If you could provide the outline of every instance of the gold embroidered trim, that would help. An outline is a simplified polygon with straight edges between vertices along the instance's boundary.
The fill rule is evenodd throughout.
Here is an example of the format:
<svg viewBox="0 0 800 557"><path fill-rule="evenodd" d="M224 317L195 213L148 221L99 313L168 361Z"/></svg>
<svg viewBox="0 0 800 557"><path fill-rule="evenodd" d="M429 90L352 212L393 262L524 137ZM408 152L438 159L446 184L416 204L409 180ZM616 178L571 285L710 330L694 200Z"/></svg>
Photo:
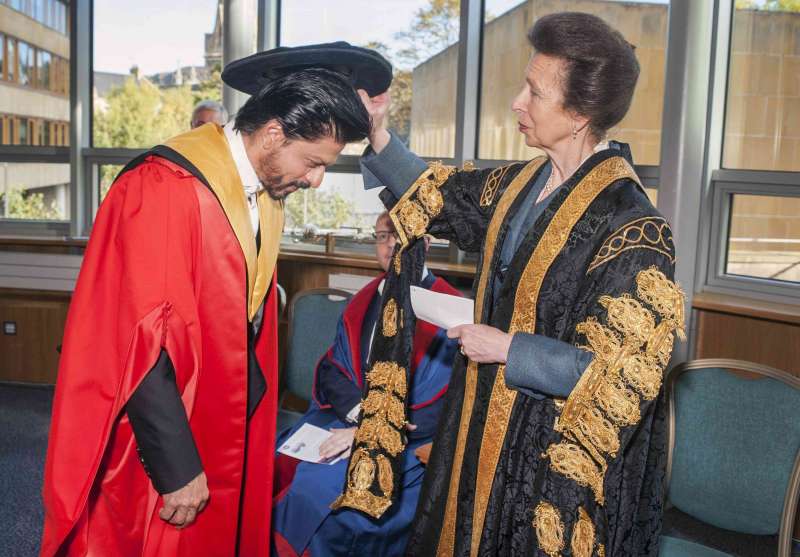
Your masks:
<svg viewBox="0 0 800 557"><path fill-rule="evenodd" d="M371 386L381 387L396 394L400 399L405 399L407 393L406 376L405 369L401 367L395 362L376 362L368 373L367 378Z"/></svg>
<svg viewBox="0 0 800 557"><path fill-rule="evenodd" d="M605 548L603 544L599 544L597 549L597 553L598 557L605 557Z"/></svg>
<svg viewBox="0 0 800 557"><path fill-rule="evenodd" d="M489 174L481 194L479 203L483 207L487 207L491 205L503 179L512 165L507 165L507 166L496 168Z"/></svg>
<svg viewBox="0 0 800 557"><path fill-rule="evenodd" d="M618 336L614 332L603 326L594 317L590 317L576 326L576 331L582 334L587 338L589 345L582 348L594 353L594 358L604 363L611 363L621 346L621 341Z"/></svg>
<svg viewBox="0 0 800 557"><path fill-rule="evenodd" d="M598 302L607 309L608 327L591 318L578 325L576 331L585 335L589 343L588 350L594 352L595 357L568 398L554 428L567 438L574 441L605 470L608 457L615 457L619 448L619 429L639 422L641 415L641 399L652 400L658 395L662 382L662 369L668 361L675 333L683 337L683 314L684 300L682 291L657 268L652 267L639 272L635 278L638 300L627 293L617 297L601 296ZM560 473L577 481L575 466L558 465L551 457L551 468ZM602 475L599 486L600 492L594 491L597 502L602 504ZM617 442L609 441L609 425ZM656 325L656 313L661 319Z"/></svg>
<svg viewBox="0 0 800 557"><path fill-rule="evenodd" d="M460 483L461 471L470 421L475 400L478 369L475 362L470 361L467 368L459 429L454 454L442 529L437 548L437 556L452 556L454 551L456 516L458 504L458 490ZM477 278L478 282L475 304L475 320L480 323L490 273L489 269L497 243L497 239L501 225L512 203L546 159L541 157L531 161L515 178L503 194L491 218L485 239L483 262Z"/></svg>
<svg viewBox="0 0 800 557"><path fill-rule="evenodd" d="M384 455L380 454L377 456L378 468L378 475L379 485L383 493L384 497L390 498L394 488L393 472L390 462Z"/></svg>
<svg viewBox="0 0 800 557"><path fill-rule="evenodd" d="M636 300L626 293L619 297L601 296L599 300L600 304L607 309L607 320L609 324L625 337L623 343L635 349L644 344L650 336L655 328L655 320L653 314L645 308Z"/></svg>
<svg viewBox="0 0 800 557"><path fill-rule="evenodd" d="M378 449L382 448L394 456L402 452L404 446L400 432L391 427L385 420L377 418L364 418L355 435L355 442L371 449Z"/></svg>
<svg viewBox="0 0 800 557"><path fill-rule="evenodd" d="M543 501L538 504L534 512L533 525L535 529L539 548L550 557L558 557L564 548L564 526L559 511L551 504Z"/></svg>
<svg viewBox="0 0 800 557"><path fill-rule="evenodd" d="M368 392L362 402L362 418L354 437L354 451L350 461L344 493L331 506L335 509L345 507L354 508L378 519L391 505L391 497L395 485L394 473L390 461L383 453L393 456L399 455L407 445L403 429L406 424L405 398L407 393L406 370L393 362L380 361L375 363L367 375Z"/></svg>
<svg viewBox="0 0 800 557"><path fill-rule="evenodd" d="M579 445L562 441L557 444L551 444L545 454L550 460L550 465L553 470L585 487L589 487L593 491L596 501L600 504L604 504L603 485L603 476L606 470L600 467Z"/></svg>
<svg viewBox="0 0 800 557"><path fill-rule="evenodd" d="M573 557L591 557L595 542L595 528L593 523L587 512L583 507L579 507L578 512L578 519L573 529L570 545Z"/></svg>
<svg viewBox="0 0 800 557"><path fill-rule="evenodd" d="M336 499L330 507L334 510L347 507L362 511L378 519L391 504L391 500L388 496L378 497L368 490L375 480L376 466L366 449L356 449L350 461L347 474L346 491Z"/></svg>
<svg viewBox="0 0 800 557"><path fill-rule="evenodd" d="M393 259L394 269L396 274L398 275L401 273L402 267L402 262L401 255L402 253L403 252L399 251L394 255Z"/></svg>
<svg viewBox="0 0 800 557"><path fill-rule="evenodd" d="M386 304L384 308L382 322L382 332L385 337L392 337L396 335L397 331L398 313L396 301L393 297Z"/></svg>
<svg viewBox="0 0 800 557"><path fill-rule="evenodd" d="M622 426L632 425L638 422L640 418L639 398L635 392L626 388L621 379L611 374L600 384L595 395L595 400L600 408L613 420L615 424ZM613 454L617 451L605 451Z"/></svg>
<svg viewBox="0 0 800 557"><path fill-rule="evenodd" d="M444 203L443 197L439 189L456 171L455 167L443 165L440 161L429 163L429 168L420 175L404 194L389 214L395 226L402 247L407 246L413 239L421 237L425 232L430 223L430 219L439 215Z"/></svg>
<svg viewBox="0 0 800 557"><path fill-rule="evenodd" d="M534 331L536 319L536 305L540 289L548 270L565 245L573 228L592 202L606 187L623 178L628 178L638 183L638 179L629 163L623 157L612 157L598 164L575 186L551 220L528 261L517 286L509 333ZM507 387L504 376L505 365L499 365L487 411L478 461L472 528L472 555L478 553L491 488L517 391Z"/></svg>
<svg viewBox="0 0 800 557"><path fill-rule="evenodd" d="M429 219L422 206L415 201L409 200L401 206L397 212L397 217L403 230L404 230L409 238L417 238L422 236L425 232L429 224Z"/></svg>
<svg viewBox="0 0 800 557"><path fill-rule="evenodd" d="M609 236L601 246L587 270L587 274L591 272L598 267L612 260L627 250L636 249L649 249L665 255L671 263L675 263L673 238L671 230L666 220L660 217L644 217L625 224Z"/></svg>
<svg viewBox="0 0 800 557"><path fill-rule="evenodd" d="M420 187L417 195L424 208L431 217L437 216L440 212L444 203L442 194L434 183L427 182Z"/></svg>
<svg viewBox="0 0 800 557"><path fill-rule="evenodd" d="M638 391L646 400L652 400L657 396L661 386L662 380L661 368L667 365L669 357L669 352L666 361L657 362L653 358L643 354L635 354L622 363L622 375L626 381ZM671 354L673 335L670 335L664 346L668 346L668 350Z"/></svg>

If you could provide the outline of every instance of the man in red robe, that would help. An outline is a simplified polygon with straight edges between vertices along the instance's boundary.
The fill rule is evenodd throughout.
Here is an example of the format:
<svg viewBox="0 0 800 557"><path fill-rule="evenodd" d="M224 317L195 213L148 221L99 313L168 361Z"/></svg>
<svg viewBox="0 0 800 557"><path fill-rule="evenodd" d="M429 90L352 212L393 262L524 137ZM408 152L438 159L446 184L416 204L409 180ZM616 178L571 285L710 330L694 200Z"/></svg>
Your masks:
<svg viewBox="0 0 800 557"><path fill-rule="evenodd" d="M266 52L231 64L222 77L228 84L254 94L225 129L211 123L174 138L133 160L119 175L97 215L68 317L54 404L45 475L44 495L46 515L41 555L160 556L268 556L277 388L277 372L275 267L283 222L283 198L299 188L319 187L326 167L334 162L345 144L366 137L370 123L353 86L388 87L392 67L377 64L376 53L336 43ZM338 71L325 68L333 50Z"/></svg>

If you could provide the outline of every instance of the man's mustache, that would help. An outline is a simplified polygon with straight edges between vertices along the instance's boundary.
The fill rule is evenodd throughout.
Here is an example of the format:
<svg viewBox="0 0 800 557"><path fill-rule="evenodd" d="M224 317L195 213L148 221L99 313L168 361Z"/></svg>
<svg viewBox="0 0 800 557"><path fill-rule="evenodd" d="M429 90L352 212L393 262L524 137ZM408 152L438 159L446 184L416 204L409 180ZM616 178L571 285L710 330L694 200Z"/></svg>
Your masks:
<svg viewBox="0 0 800 557"><path fill-rule="evenodd" d="M303 189L310 189L310 184L308 181L300 180L296 180L284 184L280 184L272 188L267 189L269 196L276 200L282 200L295 191Z"/></svg>

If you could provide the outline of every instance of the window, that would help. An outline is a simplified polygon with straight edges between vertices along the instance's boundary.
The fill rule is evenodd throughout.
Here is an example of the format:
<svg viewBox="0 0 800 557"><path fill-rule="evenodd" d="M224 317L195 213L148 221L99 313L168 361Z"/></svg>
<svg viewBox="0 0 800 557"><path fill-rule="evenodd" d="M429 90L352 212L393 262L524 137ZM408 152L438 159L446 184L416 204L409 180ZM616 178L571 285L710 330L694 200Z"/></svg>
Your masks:
<svg viewBox="0 0 800 557"><path fill-rule="evenodd" d="M16 83L18 74L17 72L16 51L16 40L11 38L7 38L6 43L7 48L6 55L7 60L6 65L6 80Z"/></svg>
<svg viewBox="0 0 800 557"><path fill-rule="evenodd" d="M51 53L41 50L37 52L37 68L38 84L40 88L51 90Z"/></svg>
<svg viewBox="0 0 800 557"><path fill-rule="evenodd" d="M729 231L725 270L729 274L800 283L800 197L787 197L771 195L750 195L734 194L730 204Z"/></svg>
<svg viewBox="0 0 800 557"><path fill-rule="evenodd" d="M18 41L18 82L22 85L33 86L35 80L34 49L29 45L22 41Z"/></svg>
<svg viewBox="0 0 800 557"><path fill-rule="evenodd" d="M39 163L16 163L0 162L0 219L56 221L67 220L69 213L69 193L70 171L68 164Z"/></svg>
<svg viewBox="0 0 800 557"><path fill-rule="evenodd" d="M171 2L167 8L160 0L147 0L121 3L115 0L94 0L93 143L94 147L129 148L148 148L189 129L192 109L197 102L207 99L221 100L221 78L222 21L216 17L221 13L219 0L182 0ZM165 42L152 37L169 37L168 55L165 55Z"/></svg>
<svg viewBox="0 0 800 557"><path fill-rule="evenodd" d="M526 36L528 30L540 16L559 11L587 11L600 17L622 33L626 40L634 44L641 71L633 101L628 114L622 122L609 132L609 138L629 143L636 165L658 165L660 160L660 146L662 103L664 92L665 60L669 6L667 0L652 2L596 1L535 2L531 0L486 0L484 17L483 54L479 127L479 158L521 160L530 159L537 154L527 147L517 129L517 120L511 110L511 102L522 86L525 68L532 51Z"/></svg>
<svg viewBox="0 0 800 557"><path fill-rule="evenodd" d="M800 171L800 71L800 8L791 8L789 3L759 0L736 1L732 25L723 152L723 166L727 168L791 171Z"/></svg>
<svg viewBox="0 0 800 557"><path fill-rule="evenodd" d="M281 4L280 43L288 47L309 43L309 28L314 29L314 42L345 40L355 45L374 48L383 54L394 66L390 126L418 155L430 157L453 157L455 148L456 88L460 2L456 0L435 1L421 0L382 1L380 8L372 0L341 0L337 2L322 0L283 0ZM362 146L349 146L346 153L360 154ZM375 17L379 9L391 17Z"/></svg>

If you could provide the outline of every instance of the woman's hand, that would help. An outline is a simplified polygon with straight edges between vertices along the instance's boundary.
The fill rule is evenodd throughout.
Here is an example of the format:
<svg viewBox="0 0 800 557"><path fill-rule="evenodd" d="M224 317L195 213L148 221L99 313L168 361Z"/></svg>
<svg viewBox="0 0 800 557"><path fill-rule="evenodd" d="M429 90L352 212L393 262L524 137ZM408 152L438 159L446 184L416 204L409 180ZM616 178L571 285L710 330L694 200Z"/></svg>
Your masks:
<svg viewBox="0 0 800 557"><path fill-rule="evenodd" d="M346 451L348 452L342 456L344 457L348 456L353 443L354 436L357 428L353 427L350 428L331 428L332 435L320 445L319 454L322 460L327 460L338 456Z"/></svg>
<svg viewBox="0 0 800 557"><path fill-rule="evenodd" d="M368 138L373 149L376 153L380 153L390 140L390 136L387 129L388 125L388 116L391 98L389 90L374 97L369 97L368 93L363 89L359 89L358 93L371 119L371 130Z"/></svg>
<svg viewBox="0 0 800 557"><path fill-rule="evenodd" d="M480 324L468 324L454 327L448 330L447 334L449 338L458 338L462 354L477 363L506 363L513 335L504 332L491 326Z"/></svg>

